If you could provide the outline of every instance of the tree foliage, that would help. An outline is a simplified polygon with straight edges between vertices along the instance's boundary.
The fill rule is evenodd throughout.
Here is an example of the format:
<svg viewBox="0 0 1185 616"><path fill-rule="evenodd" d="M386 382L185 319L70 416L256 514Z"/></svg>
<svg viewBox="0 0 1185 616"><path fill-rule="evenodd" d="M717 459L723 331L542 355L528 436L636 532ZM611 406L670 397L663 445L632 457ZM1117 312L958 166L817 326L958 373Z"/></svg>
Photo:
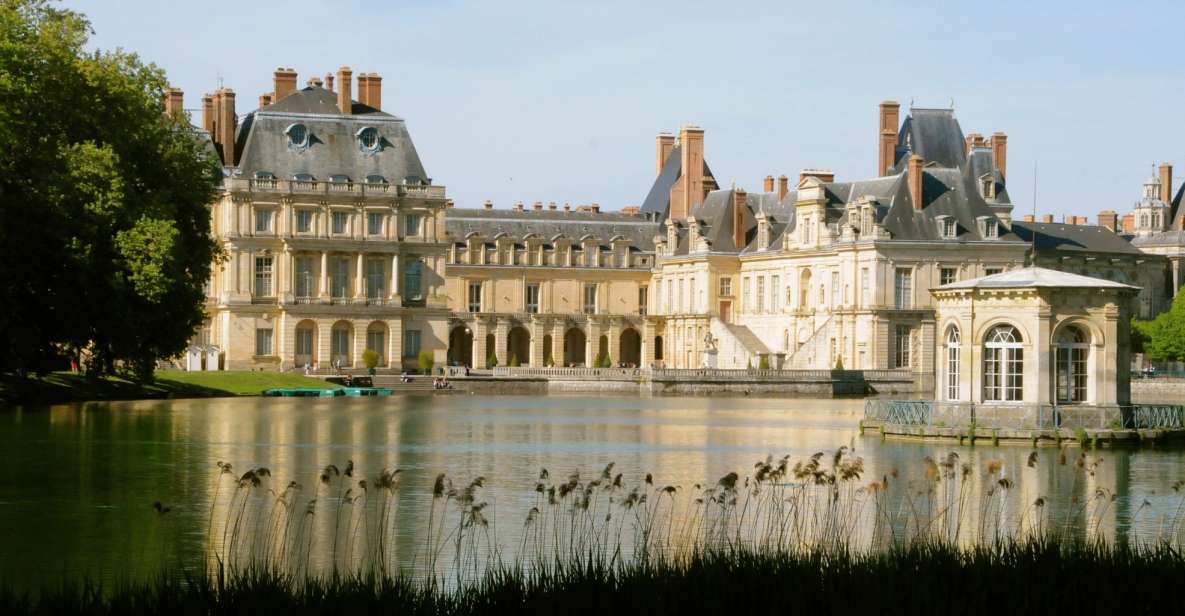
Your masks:
<svg viewBox="0 0 1185 616"><path fill-rule="evenodd" d="M435 356L433 352L428 350L422 350L418 356L418 362L421 373L426 374L431 374L434 368L435 362Z"/></svg>
<svg viewBox="0 0 1185 616"><path fill-rule="evenodd" d="M1185 361L1185 293L1180 293L1174 300L1171 309L1159 315L1152 321L1132 321L1132 347L1141 348L1151 361Z"/></svg>
<svg viewBox="0 0 1185 616"><path fill-rule="evenodd" d="M221 176L216 156L198 141L185 116L165 117L162 100L168 84L162 70L126 52L90 52L85 49L91 29L84 16L40 0L0 0L0 260L0 347L0 371L42 371L62 355L85 351L93 358L88 367L96 374L112 372L119 363L148 378L156 359L179 353L203 318L203 290L218 249L210 236L209 207Z"/></svg>

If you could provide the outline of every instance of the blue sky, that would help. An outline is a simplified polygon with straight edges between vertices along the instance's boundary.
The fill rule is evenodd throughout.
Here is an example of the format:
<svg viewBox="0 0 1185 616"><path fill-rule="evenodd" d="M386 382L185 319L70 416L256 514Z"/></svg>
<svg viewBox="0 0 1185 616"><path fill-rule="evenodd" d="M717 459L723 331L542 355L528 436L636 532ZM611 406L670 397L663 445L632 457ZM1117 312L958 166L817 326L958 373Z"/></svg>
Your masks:
<svg viewBox="0 0 1185 616"><path fill-rule="evenodd" d="M475 207L487 198L504 208L515 202L599 203L609 210L641 203L654 176L654 135L692 122L706 129L706 157L720 183L758 191L766 174L795 176L801 168L831 168L840 180L870 177L876 172L877 103L887 98L925 108L953 104L964 132L1009 134L1008 183L1018 216L1033 209L1033 167L1039 163L1038 212L1094 216L1101 209L1129 210L1154 162L1173 161L1185 180L1185 40L1175 29L1185 16L1185 3L1023 2L640 2L497 2L310 0L175 3L169 0L69 0L64 4L91 17L97 48L133 50L164 68L191 108L221 80L238 93L239 113L250 111L259 94L271 90L272 70L283 65L298 70L298 84L342 66L383 75L383 109L405 118L427 171L461 207Z"/></svg>

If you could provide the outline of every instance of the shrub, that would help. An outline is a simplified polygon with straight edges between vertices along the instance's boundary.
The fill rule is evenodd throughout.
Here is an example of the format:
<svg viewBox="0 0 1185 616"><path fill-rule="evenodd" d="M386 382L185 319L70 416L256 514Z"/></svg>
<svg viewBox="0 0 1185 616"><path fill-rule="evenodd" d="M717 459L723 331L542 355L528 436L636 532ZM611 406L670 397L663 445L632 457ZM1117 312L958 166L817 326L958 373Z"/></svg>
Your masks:
<svg viewBox="0 0 1185 616"><path fill-rule="evenodd" d="M487 368L493 368L498 366L498 361L495 353L491 351L487 358Z"/></svg>
<svg viewBox="0 0 1185 616"><path fill-rule="evenodd" d="M511 367L520 367L520 362L516 354L512 353L507 364Z"/></svg>
<svg viewBox="0 0 1185 616"><path fill-rule="evenodd" d="M363 352L362 357L363 363L372 374L379 362L380 356L377 352L372 349L368 349Z"/></svg>
<svg viewBox="0 0 1185 616"><path fill-rule="evenodd" d="M838 357L837 358L834 369L837 370L845 370L844 365L842 360L842 356Z"/></svg>
<svg viewBox="0 0 1185 616"><path fill-rule="evenodd" d="M555 365L554 361L551 356L548 356L544 361L544 366L547 367L554 367Z"/></svg>
<svg viewBox="0 0 1185 616"><path fill-rule="evenodd" d="M770 366L768 356L762 354L759 359L758 368L762 370L769 370Z"/></svg>
<svg viewBox="0 0 1185 616"><path fill-rule="evenodd" d="M419 353L418 358L419 367L422 373L427 374L431 374L435 364L434 353L430 351L424 350Z"/></svg>

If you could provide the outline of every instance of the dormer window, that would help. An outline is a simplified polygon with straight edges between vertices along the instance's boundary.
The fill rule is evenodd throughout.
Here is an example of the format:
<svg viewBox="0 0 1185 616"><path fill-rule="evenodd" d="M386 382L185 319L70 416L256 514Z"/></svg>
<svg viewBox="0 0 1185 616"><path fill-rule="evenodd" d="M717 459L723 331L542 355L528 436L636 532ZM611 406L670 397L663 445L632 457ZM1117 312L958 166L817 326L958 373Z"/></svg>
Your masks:
<svg viewBox="0 0 1185 616"><path fill-rule="evenodd" d="M957 235L957 221L953 218L944 218L941 222L941 227L942 237L946 239L954 239Z"/></svg>
<svg viewBox="0 0 1185 616"><path fill-rule="evenodd" d="M990 240L999 238L999 221L992 219L985 221L985 225L984 238Z"/></svg>
<svg viewBox="0 0 1185 616"><path fill-rule="evenodd" d="M309 137L307 128L305 125L297 123L288 126L285 130L288 140L288 146L295 148L306 148L309 144Z"/></svg>
<svg viewBox="0 0 1185 616"><path fill-rule="evenodd" d="M368 175L366 178L366 182L369 184L386 184L388 183L385 177L380 175Z"/></svg>
<svg viewBox="0 0 1185 616"><path fill-rule="evenodd" d="M995 199L995 181L989 174L980 179L981 194L986 199Z"/></svg>
<svg viewBox="0 0 1185 616"><path fill-rule="evenodd" d="M365 151L370 152L374 152L379 149L380 141L378 130L372 127L365 127L358 131L357 135L360 147Z"/></svg>
<svg viewBox="0 0 1185 616"><path fill-rule="evenodd" d="M334 183L348 183L350 180L349 176L343 175L338 174L338 175L330 175L330 181Z"/></svg>

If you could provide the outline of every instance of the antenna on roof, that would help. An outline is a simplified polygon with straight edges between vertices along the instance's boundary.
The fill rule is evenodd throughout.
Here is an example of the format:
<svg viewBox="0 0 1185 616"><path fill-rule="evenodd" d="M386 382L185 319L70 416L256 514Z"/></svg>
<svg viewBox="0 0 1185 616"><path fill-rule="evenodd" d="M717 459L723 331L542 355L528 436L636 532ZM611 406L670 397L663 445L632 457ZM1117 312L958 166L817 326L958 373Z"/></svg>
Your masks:
<svg viewBox="0 0 1185 616"><path fill-rule="evenodd" d="M221 89L224 87L223 78L220 72L216 72L216 80L218 84L218 88Z"/></svg>
<svg viewBox="0 0 1185 616"><path fill-rule="evenodd" d="M953 111L954 111L955 107L954 100L952 96L950 99L950 110Z"/></svg>
<svg viewBox="0 0 1185 616"><path fill-rule="evenodd" d="M1037 207L1038 167L1038 163L1035 158L1034 163L1033 192L1033 224L1030 230L1031 234L1030 257L1030 266L1036 266L1036 243L1037 229L1036 225Z"/></svg>

